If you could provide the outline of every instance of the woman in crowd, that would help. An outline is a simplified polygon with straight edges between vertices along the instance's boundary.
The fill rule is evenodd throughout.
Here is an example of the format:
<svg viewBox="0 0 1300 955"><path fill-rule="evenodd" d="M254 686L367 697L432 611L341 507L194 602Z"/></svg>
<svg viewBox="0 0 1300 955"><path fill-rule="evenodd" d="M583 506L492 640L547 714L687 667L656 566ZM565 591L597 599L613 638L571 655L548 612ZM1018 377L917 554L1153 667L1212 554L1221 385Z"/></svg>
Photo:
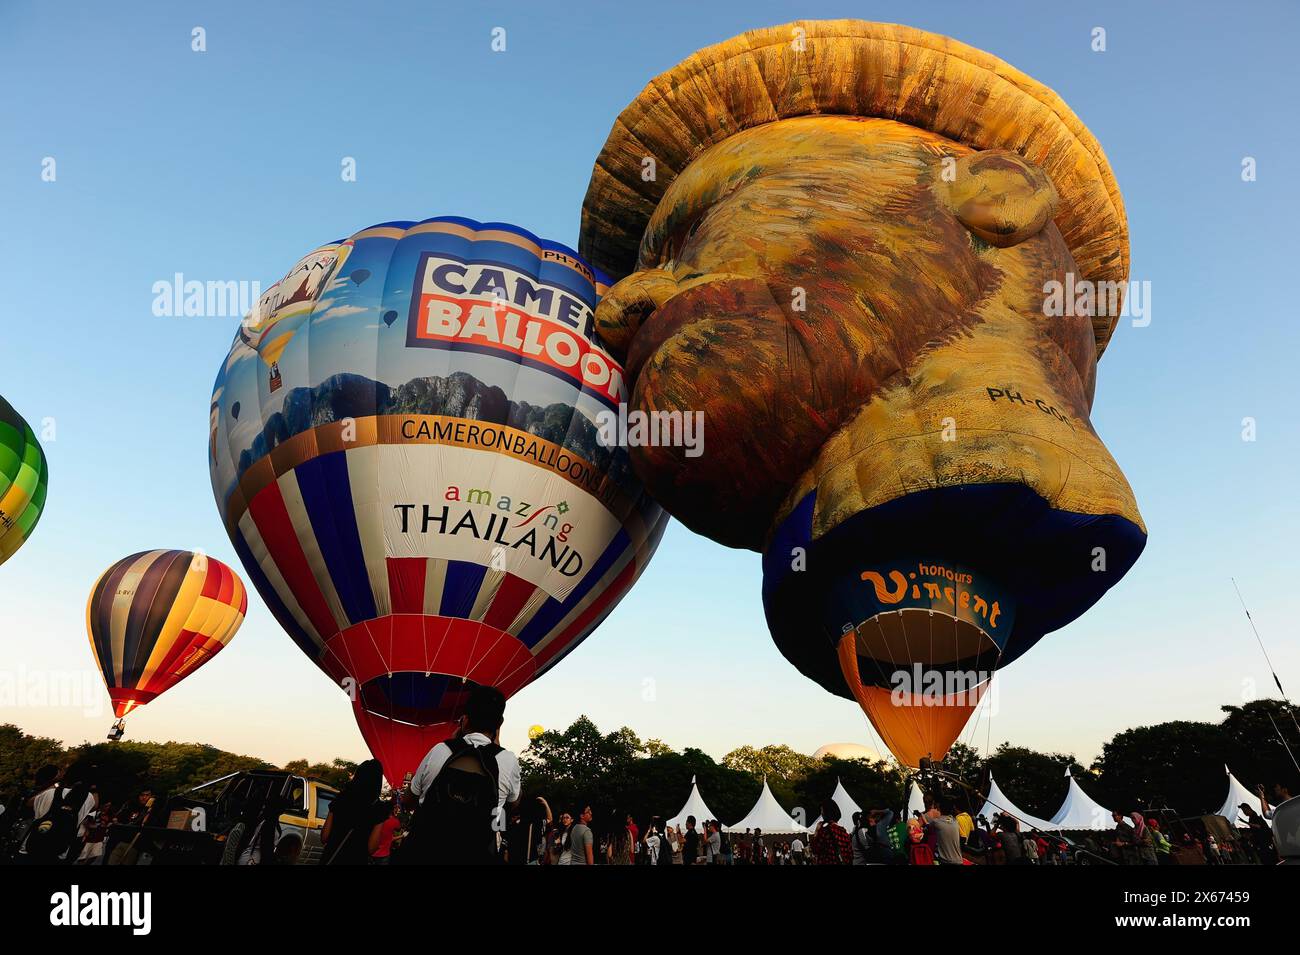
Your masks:
<svg viewBox="0 0 1300 955"><path fill-rule="evenodd" d="M383 777L379 760L371 759L360 764L351 779L332 803L321 834L324 847L322 862L327 865L368 865L370 854L369 847L370 837L376 825L382 822L391 811L380 799Z"/></svg>

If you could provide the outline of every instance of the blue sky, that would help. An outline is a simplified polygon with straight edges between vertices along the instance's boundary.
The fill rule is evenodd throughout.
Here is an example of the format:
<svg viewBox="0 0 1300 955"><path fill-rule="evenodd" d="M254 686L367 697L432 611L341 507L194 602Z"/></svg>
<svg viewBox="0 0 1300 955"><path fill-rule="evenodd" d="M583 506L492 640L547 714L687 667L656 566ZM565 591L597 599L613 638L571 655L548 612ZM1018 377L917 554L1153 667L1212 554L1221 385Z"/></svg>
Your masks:
<svg viewBox="0 0 1300 955"><path fill-rule="evenodd" d="M178 272L197 280L274 281L307 250L375 222L450 214L511 222L573 245L590 168L615 116L648 80L698 48L747 30L799 18L848 16L908 24L955 37L999 56L1058 91L1103 143L1124 193L1132 237L1132 278L1152 283L1151 325L1120 328L1102 364L1093 422L1132 483L1151 533L1147 551L1131 574L1088 615L1047 639L999 677L996 714L967 735L980 745L1005 739L1090 760L1116 730L1169 719L1215 719L1217 708L1272 686L1228 579L1236 575L1284 681L1300 686L1295 617L1297 439L1295 278L1300 130L1294 122L1296 8L1288 4L1086 4L996 3L522 3L42 3L8 1L0 14L0 212L0 392L32 423L52 418L50 505L32 539L0 571L0 672L9 683L91 673L83 606L92 581L113 559L150 547L201 547L238 568L211 498L205 452L210 388L233 335L235 319L155 317L152 284ZM855 704L832 697L794 671L773 648L761 614L758 556L727 550L674 525L640 584L590 641L511 703L504 741L519 747L527 725L564 726L578 714L719 756L737 745L781 742L808 752L827 741L874 741ZM272 759L358 757L365 751L343 696L301 655L254 596L248 620L230 648L186 683L130 719L131 738L199 740ZM0 719L74 742L101 738L111 720L107 707L52 705L12 692L0 701ZM207 53L190 51L192 27L207 29ZM1255 157L1259 180L1242 182L1241 160ZM1092 52L1090 31L1106 28L1107 52ZM342 158L356 158L357 182L340 179ZM506 28L506 52L490 50L492 28ZM41 181L43 158L57 160L57 181ZM1242 441L1244 417L1257 420L1257 441Z"/></svg>

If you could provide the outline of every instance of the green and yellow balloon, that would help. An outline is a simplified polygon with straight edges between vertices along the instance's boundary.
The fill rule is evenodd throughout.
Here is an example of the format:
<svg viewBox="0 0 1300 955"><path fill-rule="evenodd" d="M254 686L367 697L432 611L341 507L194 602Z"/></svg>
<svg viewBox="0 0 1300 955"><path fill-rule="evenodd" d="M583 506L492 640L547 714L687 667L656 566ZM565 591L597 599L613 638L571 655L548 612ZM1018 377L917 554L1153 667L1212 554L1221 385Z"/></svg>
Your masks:
<svg viewBox="0 0 1300 955"><path fill-rule="evenodd" d="M48 466L46 458L32 429L4 398L0 396L0 564L4 563L31 534L44 508L48 481Z"/></svg>

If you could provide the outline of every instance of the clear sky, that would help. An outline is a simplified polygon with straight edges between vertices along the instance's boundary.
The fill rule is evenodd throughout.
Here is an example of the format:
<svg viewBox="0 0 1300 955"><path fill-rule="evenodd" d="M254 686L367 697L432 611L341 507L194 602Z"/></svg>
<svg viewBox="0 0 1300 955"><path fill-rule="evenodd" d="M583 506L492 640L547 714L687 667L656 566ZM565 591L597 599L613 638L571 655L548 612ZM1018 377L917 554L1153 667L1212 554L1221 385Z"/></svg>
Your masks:
<svg viewBox="0 0 1300 955"><path fill-rule="evenodd" d="M113 719L86 645L84 604L92 582L110 562L140 549L200 547L238 568L212 499L205 459L209 395L236 319L155 317L152 283L173 278L272 282L309 249L375 222L450 214L517 223L545 237L576 245L579 210L593 161L615 116L649 79L699 48L747 30L804 17L853 17L903 23L949 35L999 56L1058 91L1104 145L1125 196L1132 238L1132 278L1152 283L1149 327L1121 326L1102 363L1093 423L1131 481L1151 534L1146 552L1130 575L1084 618L1047 638L999 677L996 713L966 734L980 746L1005 739L1090 760L1116 730L1171 719L1216 719L1218 706L1265 694L1272 685L1228 579L1236 575L1284 681L1300 686L1296 618L1297 455L1296 368L1300 329L1291 295L1298 263L1297 9L1293 4L858 2L404 2L45 3L4 0L0 15L0 327L0 391L32 424L51 419L49 506L30 541L0 572L0 719L72 742L101 739ZM857 705L831 696L790 668L772 645L760 610L758 556L725 549L674 524L641 582L587 644L510 703L504 742L518 748L530 723L560 728L584 711L606 730L620 726L719 756L739 744L785 743L807 752L828 741L874 741ZM202 741L277 761L364 755L346 699L290 642L254 594L243 630L217 660L129 720L129 738ZM87 686L73 705L50 705L33 693L58 678ZM207 53L191 52L193 27L206 29ZM1257 160L1258 181L1242 182L1242 158ZM341 180L343 157L356 158L357 182ZM1092 28L1106 28L1106 52L1091 50ZM506 52L491 51L492 28L506 29ZM56 160L57 181L42 181L44 158ZM1245 417L1256 420L1257 440L1242 440Z"/></svg>

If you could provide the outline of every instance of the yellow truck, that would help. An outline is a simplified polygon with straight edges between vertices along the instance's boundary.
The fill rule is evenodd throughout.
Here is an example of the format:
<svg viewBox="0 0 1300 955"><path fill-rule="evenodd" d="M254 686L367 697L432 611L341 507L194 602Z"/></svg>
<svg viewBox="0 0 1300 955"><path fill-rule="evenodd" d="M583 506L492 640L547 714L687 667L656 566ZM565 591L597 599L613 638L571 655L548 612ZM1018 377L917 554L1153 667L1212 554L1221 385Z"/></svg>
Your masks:
<svg viewBox="0 0 1300 955"><path fill-rule="evenodd" d="M322 853L321 830L338 789L316 778L272 770L235 772L170 797L161 812L151 813L145 826L112 826L108 853L122 864L318 864ZM265 858L265 848L271 847L271 858ZM267 819L273 820L271 830L267 831Z"/></svg>

